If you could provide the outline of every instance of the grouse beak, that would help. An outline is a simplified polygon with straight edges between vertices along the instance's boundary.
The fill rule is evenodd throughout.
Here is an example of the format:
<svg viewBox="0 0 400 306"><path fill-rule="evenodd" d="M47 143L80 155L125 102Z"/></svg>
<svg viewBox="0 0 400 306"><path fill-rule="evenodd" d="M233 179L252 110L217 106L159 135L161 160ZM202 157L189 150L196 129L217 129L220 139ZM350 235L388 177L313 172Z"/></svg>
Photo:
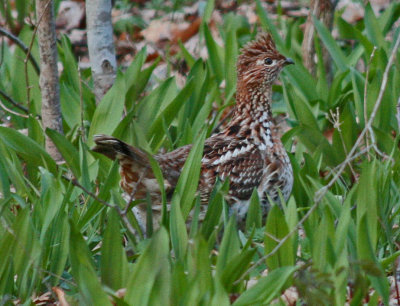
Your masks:
<svg viewBox="0 0 400 306"><path fill-rule="evenodd" d="M287 57L284 63L286 65L284 66L294 64L296 63L292 60L294 59L288 58Z"/></svg>

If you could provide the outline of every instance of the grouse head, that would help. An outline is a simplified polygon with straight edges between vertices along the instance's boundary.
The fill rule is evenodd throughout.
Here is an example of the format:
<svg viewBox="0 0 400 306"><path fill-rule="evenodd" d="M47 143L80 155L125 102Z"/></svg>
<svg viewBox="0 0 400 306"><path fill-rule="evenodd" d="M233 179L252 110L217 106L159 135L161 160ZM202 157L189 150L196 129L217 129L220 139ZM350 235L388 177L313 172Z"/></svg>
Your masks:
<svg viewBox="0 0 400 306"><path fill-rule="evenodd" d="M284 56L277 51L275 44L270 34L263 33L258 35L256 39L248 43L241 49L241 53L238 58L237 68L238 74L238 83L242 83L242 85L253 86L260 86L273 83L278 76L280 71L287 65L294 64L293 60Z"/></svg>

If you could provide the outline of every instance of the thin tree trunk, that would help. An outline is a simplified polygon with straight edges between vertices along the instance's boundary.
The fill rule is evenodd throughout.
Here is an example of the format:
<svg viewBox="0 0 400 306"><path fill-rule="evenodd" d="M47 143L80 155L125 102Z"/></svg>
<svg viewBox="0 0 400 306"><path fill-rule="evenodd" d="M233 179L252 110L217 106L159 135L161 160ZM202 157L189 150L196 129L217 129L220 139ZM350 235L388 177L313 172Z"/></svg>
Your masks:
<svg viewBox="0 0 400 306"><path fill-rule="evenodd" d="M304 36L302 46L302 50L304 65L310 72L314 76L316 76L315 47L314 41L315 33L315 28L313 23L312 16L314 16L318 19L330 30L332 28L334 11L337 1L333 0L310 0L310 8L307 20L305 25ZM330 80L330 58L326 48L322 46L322 51L325 71L328 76L328 80Z"/></svg>
<svg viewBox="0 0 400 306"><path fill-rule="evenodd" d="M86 0L86 10L88 34L88 47L92 73L94 81L94 91L96 96L96 100L98 103L113 84L116 73L116 61L111 18L111 9L112 7L111 0Z"/></svg>
<svg viewBox="0 0 400 306"><path fill-rule="evenodd" d="M63 133L62 121L59 92L59 83L57 63L57 51L55 25L53 10L54 9L52 0L36 0L36 13L38 25L37 33L38 37L40 58L41 66L39 83L42 97L42 105L41 109L42 117L42 122L44 130L48 128L55 130L60 133ZM54 160L58 161L62 160L62 157L54 144L48 136L46 136L46 150Z"/></svg>

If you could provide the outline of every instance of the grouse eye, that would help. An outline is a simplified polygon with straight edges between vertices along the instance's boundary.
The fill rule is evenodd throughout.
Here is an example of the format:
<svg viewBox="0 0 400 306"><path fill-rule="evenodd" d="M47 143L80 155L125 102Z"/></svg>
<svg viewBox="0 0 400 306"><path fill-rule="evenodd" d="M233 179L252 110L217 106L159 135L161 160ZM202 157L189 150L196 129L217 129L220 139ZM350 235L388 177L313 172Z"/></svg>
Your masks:
<svg viewBox="0 0 400 306"><path fill-rule="evenodd" d="M273 62L274 61L270 58L266 58L264 61L265 64L267 65L271 65Z"/></svg>

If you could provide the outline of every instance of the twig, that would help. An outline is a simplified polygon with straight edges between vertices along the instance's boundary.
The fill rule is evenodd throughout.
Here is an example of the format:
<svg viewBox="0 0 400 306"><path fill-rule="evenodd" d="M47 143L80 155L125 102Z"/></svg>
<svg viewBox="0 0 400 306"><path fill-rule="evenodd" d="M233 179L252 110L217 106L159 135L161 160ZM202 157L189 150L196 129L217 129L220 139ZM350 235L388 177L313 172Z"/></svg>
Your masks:
<svg viewBox="0 0 400 306"><path fill-rule="evenodd" d="M80 184L76 178L68 178L67 176L63 175L62 177L66 180L70 182L75 186L79 188L85 192L87 194L100 203L112 209L115 209L121 218L129 232L134 236L136 236L137 232L133 227L129 221L127 217L127 215L119 206L111 204L98 197L97 195L90 191Z"/></svg>
<svg viewBox="0 0 400 306"><path fill-rule="evenodd" d="M369 76L370 68L371 63L376 51L377 47L375 45L370 56L369 63L368 61L367 68L365 81L364 88L364 102L363 100L364 108L364 120L365 124L368 120L367 111L367 88ZM367 148L369 145L368 136L368 132L367 130L366 137L366 144ZM368 161L370 161L370 158L368 154Z"/></svg>
<svg viewBox="0 0 400 306"><path fill-rule="evenodd" d="M350 158L345 161L350 162L356 159L364 154L369 151L372 147L373 146L369 146L364 148L356 154L354 155ZM332 169L328 175L329 176L338 169L342 166L343 162Z"/></svg>
<svg viewBox="0 0 400 306"><path fill-rule="evenodd" d="M279 243L280 241L281 240L271 234L267 232L265 232L265 235L269 237L270 239L274 240L274 241Z"/></svg>
<svg viewBox="0 0 400 306"><path fill-rule="evenodd" d="M39 76L40 72L40 66L30 52L29 48L17 37L5 29L1 27L0 28L0 34L4 35L5 36L11 40L19 46L27 56L33 67L35 71Z"/></svg>
<svg viewBox="0 0 400 306"><path fill-rule="evenodd" d="M14 100L6 93L2 90L0 88L0 95L2 95L4 99L8 101L11 104L17 108L21 110L27 114L29 114L29 110L23 106L19 103Z"/></svg>
<svg viewBox="0 0 400 306"><path fill-rule="evenodd" d="M268 258L274 255L289 238L297 232L302 225L318 207L322 199L333 185L339 178L343 172L348 162L352 159L355 152L359 146L366 133L366 131L370 129L375 118L383 97L384 91L385 91L388 79L389 71L393 64L395 54L400 44L400 34L399 34L391 53L383 75L381 87L371 115L363 130L360 134L345 160L340 166L338 171L328 183L328 184L316 191L314 198L314 203L307 212L291 231L284 237L280 241L272 251L262 257L254 264L237 280L233 284L237 284L244 280L251 271L264 262Z"/></svg>
<svg viewBox="0 0 400 306"><path fill-rule="evenodd" d="M10 109L2 103L1 99L0 102L0 107L2 108L6 111L17 116L25 118L29 118L29 115L22 114L14 111Z"/></svg>
<svg viewBox="0 0 400 306"><path fill-rule="evenodd" d="M28 118L29 113L29 110L23 106L19 103L14 100L3 91L0 88L0 95L11 104L17 108L28 114L28 115L25 115L14 111L5 106L0 100L0 106L5 110L13 114L24 118ZM36 113L35 118L40 119L41 119L41 115Z"/></svg>

